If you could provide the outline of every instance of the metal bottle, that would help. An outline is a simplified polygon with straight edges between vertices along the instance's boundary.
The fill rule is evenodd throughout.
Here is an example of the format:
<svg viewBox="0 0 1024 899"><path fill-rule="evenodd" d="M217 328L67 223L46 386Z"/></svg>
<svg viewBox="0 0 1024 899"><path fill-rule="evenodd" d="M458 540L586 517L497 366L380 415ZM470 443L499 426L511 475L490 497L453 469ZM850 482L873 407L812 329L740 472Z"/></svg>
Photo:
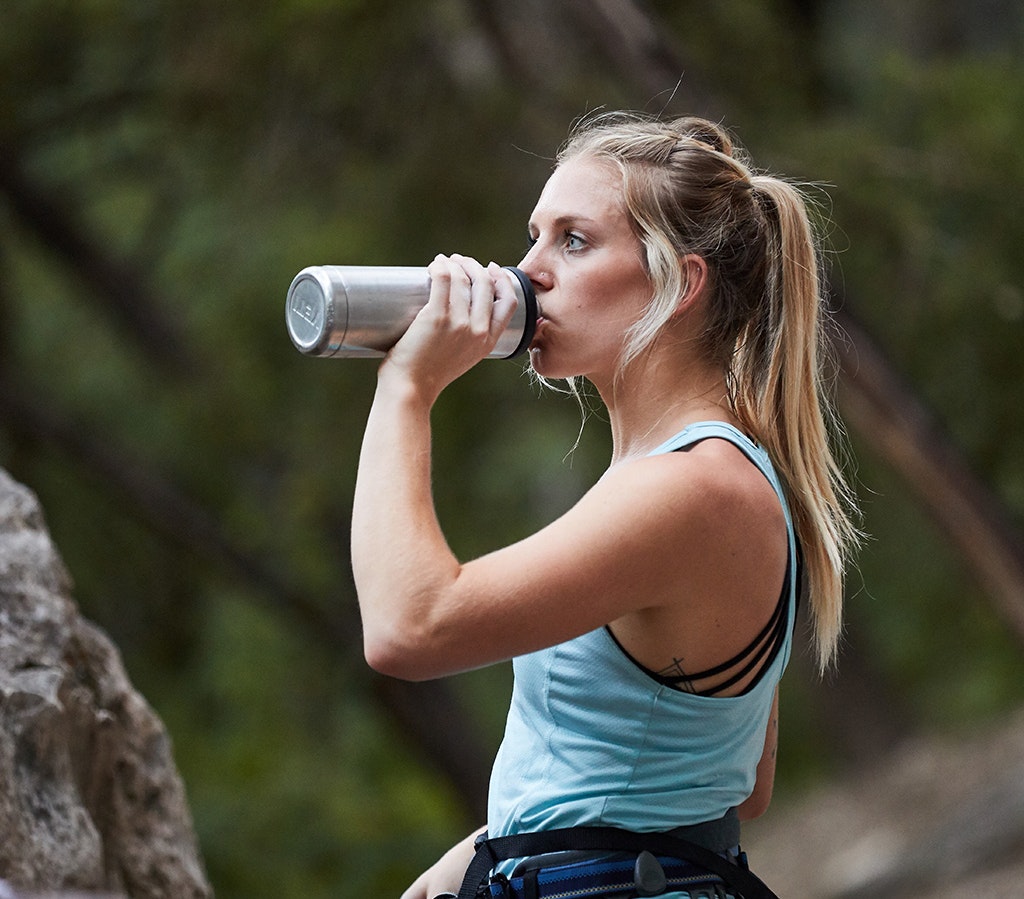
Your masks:
<svg viewBox="0 0 1024 899"><path fill-rule="evenodd" d="M288 332L295 346L306 355L336 358L381 357L398 341L429 297L430 278L426 267L356 266L325 265L305 268L295 276L288 291L286 303L286 321ZM519 301L512 319L488 358L510 358L524 352L532 341L537 317L537 302L530 279L518 268L505 266Z"/></svg>

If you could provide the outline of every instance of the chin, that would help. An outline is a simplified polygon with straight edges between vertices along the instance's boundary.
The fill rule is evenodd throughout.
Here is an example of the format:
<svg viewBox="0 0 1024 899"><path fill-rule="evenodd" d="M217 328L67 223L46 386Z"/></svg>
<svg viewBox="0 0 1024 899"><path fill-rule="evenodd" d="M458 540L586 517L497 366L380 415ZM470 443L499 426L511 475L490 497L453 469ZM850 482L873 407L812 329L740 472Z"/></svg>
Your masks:
<svg viewBox="0 0 1024 899"><path fill-rule="evenodd" d="M579 354L569 357L552 352L551 347L532 347L529 353L531 368L536 375L542 378L550 380L562 380L577 377L584 378L595 384L595 374L609 368L614 369L612 365L604 366L589 364Z"/></svg>
<svg viewBox="0 0 1024 899"><path fill-rule="evenodd" d="M537 347L530 350L529 354L530 364L534 373L543 378L555 380L570 377L577 373L570 371L566 371L558 365L549 352L545 352L542 348Z"/></svg>

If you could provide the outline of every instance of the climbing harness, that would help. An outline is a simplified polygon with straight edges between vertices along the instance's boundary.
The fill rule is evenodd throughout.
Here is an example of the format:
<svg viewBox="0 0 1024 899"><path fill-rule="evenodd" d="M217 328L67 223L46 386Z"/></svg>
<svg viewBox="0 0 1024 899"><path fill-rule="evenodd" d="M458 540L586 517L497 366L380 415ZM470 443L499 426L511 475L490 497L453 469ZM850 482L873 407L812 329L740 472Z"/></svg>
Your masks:
<svg viewBox="0 0 1024 899"><path fill-rule="evenodd" d="M779 899L747 866L744 853L722 854L670 833L641 833L609 827L575 827L494 838L483 835L476 842L476 852L466 872L460 891L436 899L579 899L653 897L669 892L689 892L691 896L728 897L735 899ZM509 876L490 873L500 861L525 858ZM592 854L581 860L579 853Z"/></svg>

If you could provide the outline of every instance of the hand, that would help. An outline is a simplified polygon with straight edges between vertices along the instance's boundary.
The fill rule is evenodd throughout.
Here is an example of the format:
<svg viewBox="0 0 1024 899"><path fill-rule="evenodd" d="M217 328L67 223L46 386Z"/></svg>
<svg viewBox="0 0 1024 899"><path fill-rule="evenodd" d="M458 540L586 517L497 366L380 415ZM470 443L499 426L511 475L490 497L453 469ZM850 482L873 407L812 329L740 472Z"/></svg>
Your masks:
<svg viewBox="0 0 1024 899"><path fill-rule="evenodd" d="M486 268L469 256L437 256L428 268L431 279L429 299L402 337L389 353L381 367L381 376L399 372L413 380L432 402L445 387L490 353L511 319L518 301L508 274L493 262Z"/></svg>
<svg viewBox="0 0 1024 899"><path fill-rule="evenodd" d="M475 840L482 829L473 833L450 849L430 868L425 872L402 894L401 899L432 899L444 893L457 894L467 869L475 853Z"/></svg>

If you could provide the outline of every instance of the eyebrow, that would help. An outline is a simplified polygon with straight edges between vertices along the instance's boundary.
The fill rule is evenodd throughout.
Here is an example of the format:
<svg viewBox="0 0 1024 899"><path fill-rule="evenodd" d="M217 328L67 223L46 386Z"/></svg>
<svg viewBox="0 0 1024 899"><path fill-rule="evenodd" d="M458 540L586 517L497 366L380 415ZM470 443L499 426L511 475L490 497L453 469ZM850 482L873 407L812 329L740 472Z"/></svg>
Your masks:
<svg viewBox="0 0 1024 899"><path fill-rule="evenodd" d="M552 227L557 229L570 224L597 224L599 221L583 214L563 214L554 218L551 223ZM536 228L535 221L531 218L528 223L528 228L532 229Z"/></svg>

